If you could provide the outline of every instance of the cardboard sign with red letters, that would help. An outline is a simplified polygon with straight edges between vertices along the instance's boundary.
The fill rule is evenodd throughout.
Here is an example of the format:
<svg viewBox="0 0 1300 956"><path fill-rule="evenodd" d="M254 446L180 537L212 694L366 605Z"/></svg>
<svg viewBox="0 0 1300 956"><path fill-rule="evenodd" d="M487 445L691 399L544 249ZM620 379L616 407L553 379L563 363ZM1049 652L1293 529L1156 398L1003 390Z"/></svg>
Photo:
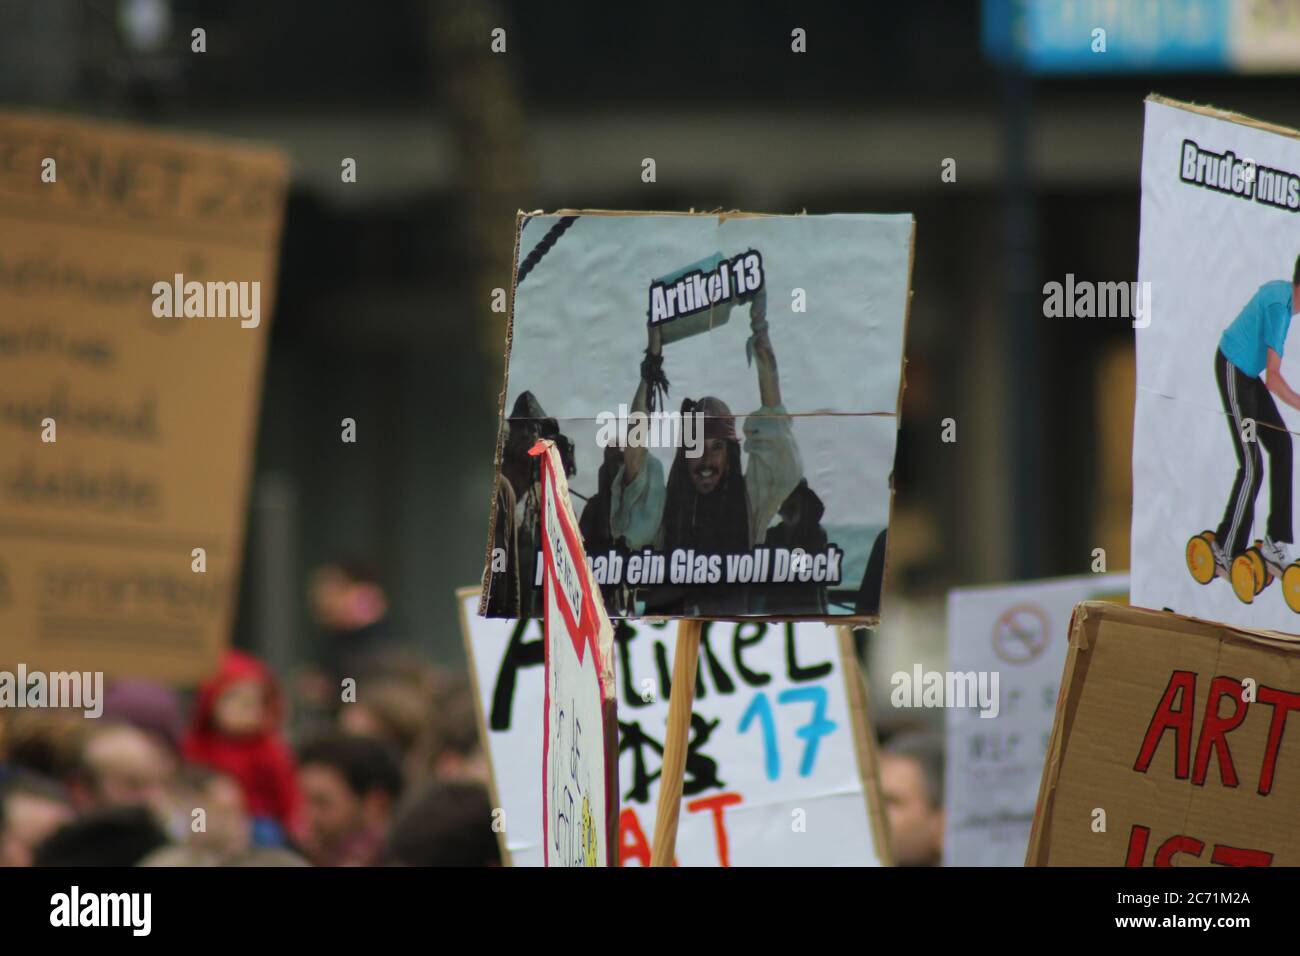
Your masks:
<svg viewBox="0 0 1300 956"><path fill-rule="evenodd" d="M1249 630L1158 611L1089 602L1076 606L1064 675L1026 865L1103 866L1294 866L1300 863L1300 838L1294 825L1300 794L1300 747L1285 732L1300 704L1300 639L1274 632Z"/></svg>

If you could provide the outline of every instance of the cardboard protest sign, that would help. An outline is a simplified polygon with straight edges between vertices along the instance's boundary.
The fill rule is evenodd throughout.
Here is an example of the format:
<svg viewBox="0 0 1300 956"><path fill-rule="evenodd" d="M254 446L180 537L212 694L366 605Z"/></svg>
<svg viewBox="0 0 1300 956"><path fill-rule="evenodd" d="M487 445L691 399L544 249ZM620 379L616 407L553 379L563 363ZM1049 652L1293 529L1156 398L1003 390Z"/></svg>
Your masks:
<svg viewBox="0 0 1300 956"><path fill-rule="evenodd" d="M1052 580L953 590L948 595L948 670L960 674L997 673L999 690L993 708L949 707L946 712L945 807L944 864L950 866L1023 866L1068 643L1069 624L1075 604L1088 599L1127 600L1128 578L1125 574L1088 575Z"/></svg>
<svg viewBox="0 0 1300 956"><path fill-rule="evenodd" d="M1300 427L1300 398L1293 389L1300 381L1300 350L1289 341L1300 306L1300 240L1295 227L1300 207L1300 134L1228 113L1150 97L1147 102L1143 157L1139 290L1151 307L1136 321L1137 387L1133 452L1132 587L1133 603L1246 626L1300 631L1300 564L1296 563L1294 504L1297 486L1292 433Z"/></svg>
<svg viewBox="0 0 1300 956"><path fill-rule="evenodd" d="M1300 639L1193 619L1171 613L1088 602L1075 609L1066 666L1026 864L1076 866L1294 866L1300 863L1300 840L1295 827L1295 809L1300 797L1300 752L1283 741L1289 717L1300 705Z"/></svg>
<svg viewBox="0 0 1300 956"><path fill-rule="evenodd" d="M878 865L889 861L865 693L849 637L817 623L781 624L753 621L704 624L676 858L682 866L830 865ZM541 865L541 808L535 760L542 731L534 717L543 698L542 627L536 619L509 621L476 616L480 593L477 588L458 591L464 634L493 781L494 806L504 810L503 854L516 865ZM616 676L619 699L620 859L623 866L649 864L674 648L673 627L665 622L636 622L614 621Z"/></svg>
<svg viewBox="0 0 1300 956"><path fill-rule="evenodd" d="M617 774L617 720L612 661L613 645L612 630L581 546L559 455L550 443L541 442L530 452L541 461L545 692L543 734L543 856L547 866L616 866Z"/></svg>
<svg viewBox="0 0 1300 956"><path fill-rule="evenodd" d="M578 213L520 215L514 291L481 614L512 618L539 614L537 475L526 452L539 437L555 440L571 480L585 546L612 617L735 618L877 620L890 510L913 236L911 216L800 216Z"/></svg>
<svg viewBox="0 0 1300 956"><path fill-rule="evenodd" d="M49 669L95 670L174 680L192 680L207 672L228 638L241 554L251 446L274 295L275 270L288 168L279 152L122 126L20 113L0 113L0 369L0 629L5 657Z"/></svg>

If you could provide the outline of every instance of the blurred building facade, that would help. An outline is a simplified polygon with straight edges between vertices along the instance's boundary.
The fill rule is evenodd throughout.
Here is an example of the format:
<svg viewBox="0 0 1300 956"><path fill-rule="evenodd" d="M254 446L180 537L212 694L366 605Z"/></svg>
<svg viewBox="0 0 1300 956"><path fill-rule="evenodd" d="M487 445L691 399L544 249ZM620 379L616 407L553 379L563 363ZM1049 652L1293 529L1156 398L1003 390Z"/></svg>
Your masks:
<svg viewBox="0 0 1300 956"><path fill-rule="evenodd" d="M0 3L0 103L276 142L293 156L294 174L263 399L237 639L284 663L308 651L311 637L303 583L312 566L347 555L369 560L388 584L396 631L434 660L461 658L453 589L477 580L484 558L504 323L490 308L491 289L508 286L515 209L564 208L912 212L918 221L905 400L895 473L896 499L886 599L934 594L952 585L1085 572L1102 546L1110 570L1127 568L1133 387L1132 330L1123 319L1044 319L1041 288L1047 281L1136 279L1143 95L1155 91L1300 127L1300 104L1286 75L1234 75L1197 66L1159 73L1042 75L992 61L981 45L981 7L941 2L768 10L734 0L689 9L689 16L610 5L411 0L375 5L202 0L4 1ZM357 444L339 442L342 418L356 419ZM207 53L190 52L190 30L205 29ZM642 158L656 158L657 183L641 182ZM342 159L357 160L357 182L340 182ZM791 52L792 29L806 30L808 53ZM491 30L505 29L506 52L491 52ZM956 420L957 442L942 442L944 419ZM943 160L955 160L956 182L942 181Z"/></svg>

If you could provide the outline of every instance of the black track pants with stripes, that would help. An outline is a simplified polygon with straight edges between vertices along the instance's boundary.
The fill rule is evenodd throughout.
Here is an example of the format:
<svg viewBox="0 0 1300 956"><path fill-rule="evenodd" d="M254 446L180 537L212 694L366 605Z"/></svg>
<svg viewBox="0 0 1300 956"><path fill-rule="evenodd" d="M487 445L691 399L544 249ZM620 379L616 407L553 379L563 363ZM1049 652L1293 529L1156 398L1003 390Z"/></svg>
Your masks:
<svg viewBox="0 0 1300 956"><path fill-rule="evenodd" d="M1269 513L1266 535L1276 542L1292 542L1292 442L1273 397L1261 378L1247 376L1233 365L1220 349L1215 352L1215 376L1230 429L1238 463L1236 475L1221 524L1216 531L1216 540L1226 548L1230 558L1242 552L1249 544L1254 522L1255 503L1263 478L1263 467L1260 444L1269 455ZM1256 422L1255 441L1242 440L1242 423L1247 418Z"/></svg>

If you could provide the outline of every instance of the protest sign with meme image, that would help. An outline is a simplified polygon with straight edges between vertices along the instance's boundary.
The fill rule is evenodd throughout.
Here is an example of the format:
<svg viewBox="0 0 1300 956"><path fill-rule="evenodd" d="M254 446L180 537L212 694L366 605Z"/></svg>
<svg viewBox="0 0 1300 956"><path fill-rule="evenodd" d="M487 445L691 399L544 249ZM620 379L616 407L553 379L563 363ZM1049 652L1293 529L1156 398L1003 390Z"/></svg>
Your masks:
<svg viewBox="0 0 1300 956"><path fill-rule="evenodd" d="M564 460L586 550L612 617L877 619L892 491L914 221L907 215L758 216L574 212L520 217L515 286L481 612L496 618L539 615L537 470L527 451L539 437L554 440Z"/></svg>
<svg viewBox="0 0 1300 956"><path fill-rule="evenodd" d="M890 860L864 687L848 634L822 623L706 622L702 638L675 860L682 866L883 865ZM467 587L456 594L491 776L503 856L516 866L542 866L542 808L535 760L544 731L535 717L543 705L542 623L534 619L507 620L478 617L479 589ZM650 865L674 652L673 627L668 622L614 621L615 673L619 712L619 837L621 866Z"/></svg>
<svg viewBox="0 0 1300 956"><path fill-rule="evenodd" d="M194 680L210 671L230 634L243 545L245 505L263 363L273 306L277 255L288 175L286 158L272 150L110 124L5 112L0 115L0 424L0 630L5 658L48 669L94 670L177 681Z"/></svg>
<svg viewBox="0 0 1300 956"><path fill-rule="evenodd" d="M948 594L948 651L950 671L969 679L982 673L998 673L996 709L971 706L946 708L944 812L945 824L943 855L946 866L1023 866L1068 645L1069 625L1074 606L1083 600L1127 600L1128 579L1126 574L1087 574L1073 577L996 586L955 589Z"/></svg>
<svg viewBox="0 0 1300 956"><path fill-rule="evenodd" d="M1247 626L1300 632L1300 564L1296 564L1294 433L1300 426L1300 347L1291 343L1300 297L1300 134L1233 114L1152 97L1147 100L1143 153L1139 284L1150 307L1136 324L1137 386L1133 450L1132 595L1135 604Z"/></svg>
<svg viewBox="0 0 1300 956"><path fill-rule="evenodd" d="M1288 720L1300 706L1300 638L1193 619L1172 613L1087 601L1075 610L1062 686L1025 865L1078 866L1294 866L1300 863L1300 838L1294 825L1300 795L1300 750L1284 741Z"/></svg>

